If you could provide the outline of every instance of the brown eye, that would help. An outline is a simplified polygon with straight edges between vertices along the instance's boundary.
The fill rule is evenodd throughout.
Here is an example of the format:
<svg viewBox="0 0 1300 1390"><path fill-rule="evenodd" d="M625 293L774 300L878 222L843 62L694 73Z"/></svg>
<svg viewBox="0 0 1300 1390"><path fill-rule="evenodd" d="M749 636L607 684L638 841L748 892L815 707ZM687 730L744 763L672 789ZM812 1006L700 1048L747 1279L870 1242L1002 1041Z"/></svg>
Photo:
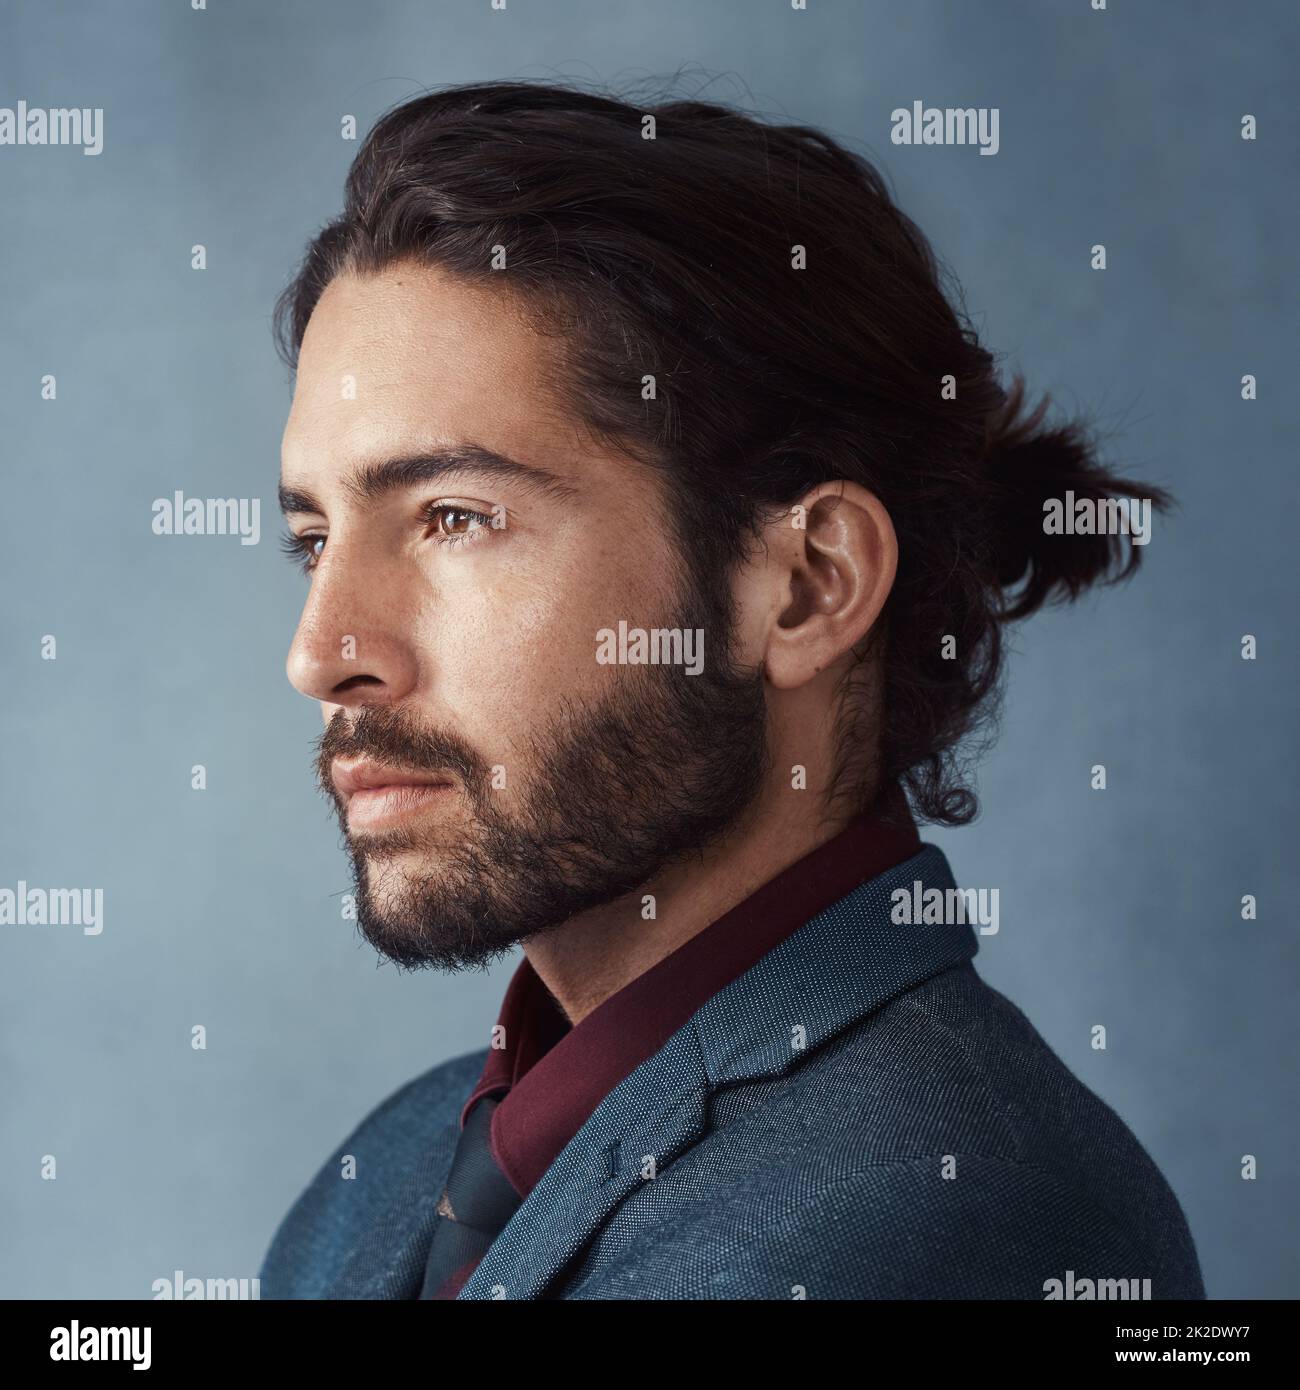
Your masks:
<svg viewBox="0 0 1300 1390"><path fill-rule="evenodd" d="M480 529L491 525L491 517L475 509L445 504L437 504L429 509L427 516L437 535L448 540L457 540L465 538Z"/></svg>
<svg viewBox="0 0 1300 1390"><path fill-rule="evenodd" d="M474 519L474 514L466 510L458 509L447 509L443 514L443 532L449 534L459 534L468 530Z"/></svg>
<svg viewBox="0 0 1300 1390"><path fill-rule="evenodd" d="M301 568L308 573L315 567L325 546L326 536L318 534L307 534L300 537L287 532L281 539L282 551Z"/></svg>

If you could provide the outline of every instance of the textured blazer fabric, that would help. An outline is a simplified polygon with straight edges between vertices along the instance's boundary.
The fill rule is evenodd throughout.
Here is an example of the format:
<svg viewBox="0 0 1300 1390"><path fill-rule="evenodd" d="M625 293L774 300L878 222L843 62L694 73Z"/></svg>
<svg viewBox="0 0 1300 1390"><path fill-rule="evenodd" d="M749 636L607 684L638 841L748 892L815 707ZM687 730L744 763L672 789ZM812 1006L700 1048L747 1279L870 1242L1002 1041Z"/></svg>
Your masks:
<svg viewBox="0 0 1300 1390"><path fill-rule="evenodd" d="M699 1009L687 1024L609 1093L524 1200L460 1292L461 1299L1040 1299L1102 1286L1109 1298L1200 1299L1204 1293L1195 1247L1177 1198L1139 1142L1113 1111L1068 1071L1020 1011L979 977L972 963L978 940L968 922L901 926L890 920L893 890L955 886L945 855L930 846L817 915ZM414 1299L420 1291L440 1194L451 1161L461 1107L480 1075L486 1054L480 1051L437 1065L379 1105L331 1156L280 1225L261 1269L263 1298ZM342 1176L347 1153L355 1157L355 1177Z"/></svg>

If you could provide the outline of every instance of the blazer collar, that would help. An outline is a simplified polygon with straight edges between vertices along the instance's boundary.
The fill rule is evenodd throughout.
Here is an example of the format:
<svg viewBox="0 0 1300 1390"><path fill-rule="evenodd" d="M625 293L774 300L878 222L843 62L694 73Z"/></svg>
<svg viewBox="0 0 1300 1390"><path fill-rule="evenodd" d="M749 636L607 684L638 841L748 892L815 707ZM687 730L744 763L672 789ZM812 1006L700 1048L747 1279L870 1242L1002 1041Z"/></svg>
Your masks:
<svg viewBox="0 0 1300 1390"><path fill-rule="evenodd" d="M657 1171L704 1135L709 1094L722 1085L780 1075L835 1035L915 985L976 955L978 944L970 924L898 925L891 921L892 894L899 889L956 887L947 860L938 847L926 845L914 856L860 887L817 915L704 1004L682 1028L611 1091L573 1137L514 1214L458 1295L463 1299L537 1299L626 1197L645 1180L647 1158Z"/></svg>
<svg viewBox="0 0 1300 1390"><path fill-rule="evenodd" d="M505 1094L492 1118L491 1137L494 1157L517 1191L525 1197L608 1093L687 1024L701 1007L811 919L881 873L916 855L922 844L900 790L895 820L885 821L879 813L856 818L837 835L780 872L650 968L616 991L572 1028L524 955L510 983L498 1022L507 1046L489 1051L481 1079L462 1110L461 1123L482 1096L504 1089Z"/></svg>

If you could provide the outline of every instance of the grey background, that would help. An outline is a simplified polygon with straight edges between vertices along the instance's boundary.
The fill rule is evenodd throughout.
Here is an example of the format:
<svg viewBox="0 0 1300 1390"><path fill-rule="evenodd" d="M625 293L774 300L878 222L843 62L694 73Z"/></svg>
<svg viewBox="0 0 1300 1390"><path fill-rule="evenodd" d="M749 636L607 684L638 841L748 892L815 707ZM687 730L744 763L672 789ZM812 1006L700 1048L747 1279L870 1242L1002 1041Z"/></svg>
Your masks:
<svg viewBox="0 0 1300 1390"><path fill-rule="evenodd" d="M261 0L104 4L6 4L0 34L0 104L103 106L105 151L0 147L0 544L5 665L0 885L103 886L106 929L0 927L0 1296L149 1297L154 1278L253 1276L277 1221L335 1143L392 1089L439 1060L485 1044L513 960L484 975L399 977L338 918L347 867L308 768L319 716L282 675L303 583L277 553L272 499L289 386L269 344L269 310L311 232L337 209L353 145L339 139L340 116L355 113L362 134L381 110L429 85L504 76L620 82L685 69L683 88L822 127L876 158L963 285L976 323L1009 364L1117 431L1111 458L1178 493L1183 510L1155 532L1141 580L1021 628L1001 741L982 766L983 818L972 828L926 835L948 852L960 882L1001 889L1002 931L984 940L977 965L1027 1012L1072 1069L1119 1110L1163 1168L1187 1210L1211 1296L1295 1297L1300 1290L1297 1242L1295 753L1296 254L1295 6L1116 0L1100 15L1084 0L883 4L814 0L799 14L783 0L512 0L503 14L483 0ZM150 502L175 491L263 499L262 542L153 536ZM1001 151L890 145L888 112L911 102L999 107ZM1258 142L1238 138L1243 112L1259 117ZM1239 399L1244 372L1259 375L1259 401ZM1259 921L1240 920L1241 894L1258 895ZM1104 275L1087 267L1095 241L1110 251ZM1094 762L1108 765L1109 790L1088 789ZM1259 661L1239 659L1244 632L1258 635ZM58 401L39 400L43 373L58 375ZM208 767L208 791L189 789L193 763ZM1108 1026L1108 1050L1089 1048L1092 1024ZM1241 1155L1257 1155L1258 1180L1240 1179ZM190 246L202 242L209 269L190 270ZM57 661L39 659L45 633L58 637ZM39 1179L45 1153L58 1157L57 1181ZM207 1026L208 1050L190 1049L193 1024Z"/></svg>

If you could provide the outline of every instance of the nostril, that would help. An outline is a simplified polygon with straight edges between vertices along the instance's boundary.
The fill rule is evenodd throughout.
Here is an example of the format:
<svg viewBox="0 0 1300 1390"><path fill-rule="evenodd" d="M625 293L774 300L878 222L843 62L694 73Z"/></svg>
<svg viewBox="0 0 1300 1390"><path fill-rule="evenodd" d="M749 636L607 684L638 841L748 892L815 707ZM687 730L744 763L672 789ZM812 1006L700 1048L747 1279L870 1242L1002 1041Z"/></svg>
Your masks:
<svg viewBox="0 0 1300 1390"><path fill-rule="evenodd" d="M381 686L382 682L376 677L369 675L356 675L338 683L333 689L334 694L345 693L357 689L372 686Z"/></svg>

